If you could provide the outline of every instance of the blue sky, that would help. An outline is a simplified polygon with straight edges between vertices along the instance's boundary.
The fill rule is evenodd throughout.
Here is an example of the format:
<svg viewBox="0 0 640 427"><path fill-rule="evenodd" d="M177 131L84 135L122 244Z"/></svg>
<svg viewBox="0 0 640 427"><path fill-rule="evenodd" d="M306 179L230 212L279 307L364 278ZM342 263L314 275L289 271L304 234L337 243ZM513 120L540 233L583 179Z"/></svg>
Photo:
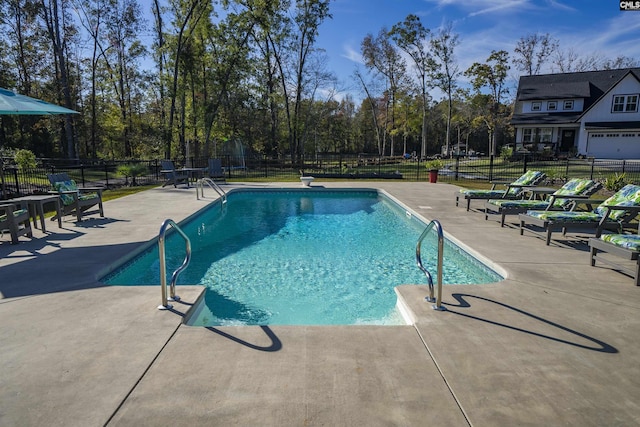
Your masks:
<svg viewBox="0 0 640 427"><path fill-rule="evenodd" d="M619 11L619 0L333 0L330 7L333 18L322 24L317 45L325 50L328 58L327 68L336 74L346 91L354 92L355 98L361 98L350 76L360 61L360 43L368 33L376 35L383 26L389 29L410 14L419 16L423 25L433 31L450 22L461 40L455 55L461 70L466 70L473 62L484 62L492 50L507 50L511 55L517 42L521 37L535 33L548 33L558 40L562 50L571 49L581 56L594 54L613 59L620 55L640 59L640 11ZM512 68L512 84L516 82L518 71Z"/></svg>

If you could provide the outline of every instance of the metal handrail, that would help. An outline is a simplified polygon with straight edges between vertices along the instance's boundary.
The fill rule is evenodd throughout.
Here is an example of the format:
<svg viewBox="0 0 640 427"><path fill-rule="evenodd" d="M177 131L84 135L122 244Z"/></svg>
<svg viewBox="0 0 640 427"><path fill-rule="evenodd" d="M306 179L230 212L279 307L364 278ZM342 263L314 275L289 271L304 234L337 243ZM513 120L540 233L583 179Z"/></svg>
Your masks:
<svg viewBox="0 0 640 427"><path fill-rule="evenodd" d="M170 299L174 301L178 301L181 299L175 293L175 285L179 275L189 264L191 257L191 245L190 240L187 236L174 221L170 219L166 219L161 226L158 237L161 288L162 304L156 308L163 310L170 309L173 307L168 302L166 287L166 268L165 245L165 237L169 224L184 238L185 242L186 255L182 265L175 270L172 276L170 287Z"/></svg>
<svg viewBox="0 0 640 427"><path fill-rule="evenodd" d="M443 254L444 245L443 230L440 222L436 220L432 220L427 226L420 236L416 246L416 257L417 265L427 278L429 289L429 295L425 299L429 302L435 302L433 308L437 310L446 310L441 304L442 298L442 276ZM434 291L433 280L431 274L423 265L421 257L421 245L423 240L431 231L435 226L438 240L437 269L437 281L438 287L437 294L437 298L434 298Z"/></svg>
<svg viewBox="0 0 640 427"><path fill-rule="evenodd" d="M204 199L204 182L211 188L215 190L221 198L224 205L227 201L227 197L226 193L215 181L210 178L205 177L198 180L196 188L196 196L198 201L201 195Z"/></svg>

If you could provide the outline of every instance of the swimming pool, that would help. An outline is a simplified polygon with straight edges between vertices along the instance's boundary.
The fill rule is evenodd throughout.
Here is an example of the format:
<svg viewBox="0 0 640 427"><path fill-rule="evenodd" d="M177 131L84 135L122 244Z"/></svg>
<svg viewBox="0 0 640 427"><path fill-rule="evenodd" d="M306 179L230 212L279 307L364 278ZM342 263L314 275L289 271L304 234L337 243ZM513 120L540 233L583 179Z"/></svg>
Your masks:
<svg viewBox="0 0 640 427"><path fill-rule="evenodd" d="M216 202L179 227L190 237L193 250L190 266L181 274L178 284L201 284L207 287L201 302L189 317L189 324L207 326L238 324L405 324L395 309L396 298L393 288L400 284L425 284L425 278L415 264L415 245L426 224L377 190L270 189L266 190L234 190L229 193L227 205ZM443 284L470 284L490 283L501 280L500 276L450 241L445 241ZM151 245L147 250L103 279L105 283L113 285L159 285L158 245ZM181 264L184 257L184 242L172 233L166 238L167 270L169 275ZM423 243L422 255L426 265L436 265L435 234Z"/></svg>

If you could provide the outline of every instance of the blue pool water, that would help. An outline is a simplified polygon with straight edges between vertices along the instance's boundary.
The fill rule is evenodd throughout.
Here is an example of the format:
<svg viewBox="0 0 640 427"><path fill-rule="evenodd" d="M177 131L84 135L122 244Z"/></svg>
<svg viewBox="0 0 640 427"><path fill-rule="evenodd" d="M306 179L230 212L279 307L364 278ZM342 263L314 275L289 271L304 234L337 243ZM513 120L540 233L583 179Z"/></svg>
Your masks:
<svg viewBox="0 0 640 427"><path fill-rule="evenodd" d="M190 237L193 251L190 265L180 276L178 284L201 284L207 287L204 300L190 320L190 324L208 326L239 324L317 324L403 324L395 308L396 298L393 288L400 284L423 284L427 281L415 264L415 244L425 225L388 198L373 191L301 190L230 192L226 206L215 203L180 228ZM443 284L476 284L500 281L501 277L448 240L444 250ZM102 280L111 285L159 285L159 269L157 244ZM182 263L184 256L184 241L172 233L166 238L168 275ZM422 256L426 266L437 265L435 233L423 241Z"/></svg>

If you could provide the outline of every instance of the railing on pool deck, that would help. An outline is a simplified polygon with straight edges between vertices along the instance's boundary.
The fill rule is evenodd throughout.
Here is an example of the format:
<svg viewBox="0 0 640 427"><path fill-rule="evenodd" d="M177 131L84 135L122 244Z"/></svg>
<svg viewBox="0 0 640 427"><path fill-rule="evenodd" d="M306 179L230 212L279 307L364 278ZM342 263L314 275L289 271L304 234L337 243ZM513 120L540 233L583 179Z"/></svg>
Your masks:
<svg viewBox="0 0 640 427"><path fill-rule="evenodd" d="M205 177L198 180L196 188L196 196L198 201L201 195L204 199L204 184L206 184L211 188L215 190L221 198L224 205L227 201L227 197L226 193L213 179Z"/></svg>
<svg viewBox="0 0 640 427"><path fill-rule="evenodd" d="M436 220L432 220L427 226L420 236L417 243L416 250L416 257L417 265L427 278L429 289L429 296L425 298L428 302L436 302L432 307L437 310L447 310L441 305L442 295L442 276L443 254L444 243L443 230L440 222ZM421 255L421 247L423 239L429 234L435 226L438 242L437 265L437 282L438 286L437 293L437 298L434 298L434 287L432 277L430 273L423 265Z"/></svg>
<svg viewBox="0 0 640 427"><path fill-rule="evenodd" d="M190 240L186 234L182 231L174 221L170 219L166 219L161 226L158 237L160 271L160 277L162 302L163 303L156 308L163 310L170 309L173 307L168 303L168 299L175 301L179 301L180 298L175 294L175 285L179 275L189 264L191 257L191 245ZM165 237L169 224L184 238L185 242L186 255L182 265L175 270L172 276L170 287L170 298L167 298L166 281L166 268L165 245Z"/></svg>

